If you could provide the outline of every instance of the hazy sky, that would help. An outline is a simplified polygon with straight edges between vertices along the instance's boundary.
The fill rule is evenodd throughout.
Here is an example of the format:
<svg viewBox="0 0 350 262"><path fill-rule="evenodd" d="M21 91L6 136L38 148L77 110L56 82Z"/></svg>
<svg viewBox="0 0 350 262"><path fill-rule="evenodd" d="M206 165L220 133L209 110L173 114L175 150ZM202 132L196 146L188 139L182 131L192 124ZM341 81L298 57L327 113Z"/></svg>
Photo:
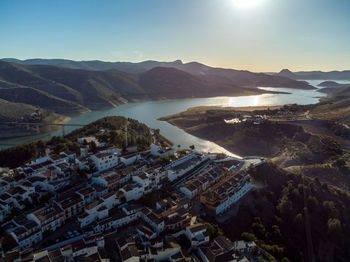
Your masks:
<svg viewBox="0 0 350 262"><path fill-rule="evenodd" d="M283 68L295 70L309 70L313 69L330 70L339 70L350 69L350 0L133 0L0 0L0 57L13 57L21 59L34 58L62 58L80 60L128 61L157 60L167 61L181 59L185 62L198 61L209 65L256 71L278 71ZM246 5L243 1L252 1Z"/></svg>

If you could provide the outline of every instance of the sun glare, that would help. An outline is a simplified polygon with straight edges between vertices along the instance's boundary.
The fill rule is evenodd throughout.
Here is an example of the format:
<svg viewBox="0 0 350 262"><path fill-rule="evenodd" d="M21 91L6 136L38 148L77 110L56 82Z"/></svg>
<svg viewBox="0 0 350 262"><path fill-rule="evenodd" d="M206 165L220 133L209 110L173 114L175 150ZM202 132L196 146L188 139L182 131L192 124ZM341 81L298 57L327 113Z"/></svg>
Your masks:
<svg viewBox="0 0 350 262"><path fill-rule="evenodd" d="M232 0L234 7L240 9L247 9L256 7L261 4L263 0Z"/></svg>

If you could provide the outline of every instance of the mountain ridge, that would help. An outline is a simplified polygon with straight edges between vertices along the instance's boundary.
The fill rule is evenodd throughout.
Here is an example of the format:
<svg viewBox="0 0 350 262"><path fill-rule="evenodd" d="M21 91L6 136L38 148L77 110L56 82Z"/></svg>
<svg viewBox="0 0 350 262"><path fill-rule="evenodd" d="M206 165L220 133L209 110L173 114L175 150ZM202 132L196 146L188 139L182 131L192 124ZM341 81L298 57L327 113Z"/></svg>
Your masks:
<svg viewBox="0 0 350 262"><path fill-rule="evenodd" d="M314 88L306 83L290 81L290 78L282 76L277 76L261 73L255 73L245 70L239 70L227 68L211 67L201 63L193 61L193 62L184 63L180 60L177 60L169 62L161 62L153 60L149 60L136 63L130 62L106 62L98 60L86 61L77 61L65 59L42 59L38 58L34 59L22 60L11 58L5 58L2 60L27 65L50 65L64 67L72 69L79 69L97 71L103 71L115 69L126 73L137 74L141 74L156 67L176 68L177 69L202 78L207 81L211 81L224 84L232 84L240 86L257 87L257 86L272 87L284 87L293 88L312 89Z"/></svg>
<svg viewBox="0 0 350 262"><path fill-rule="evenodd" d="M274 73L273 75L286 77L295 80L349 80L350 82L350 70L336 71L337 70L327 72L321 71L303 71L293 72L288 69L283 69L278 73Z"/></svg>
<svg viewBox="0 0 350 262"><path fill-rule="evenodd" d="M257 86L291 87L305 89L314 88L306 83L278 76L271 76L260 73L253 73L248 71L228 69L213 68L196 62L184 63L180 60L169 62L145 61L138 64L135 69L133 63L128 64L131 71L136 71L142 68L152 68L141 73L131 73L112 68L105 70L97 70L75 69L61 66L49 65L39 65L35 64L29 65L21 64L0 60L0 99L15 103L21 103L36 106L62 114L80 113L98 109L110 108L123 103L138 101L197 97L234 96L268 93L268 91L260 90ZM57 59L48 61L53 63L72 61L70 60ZM31 63L46 61L41 59L34 59Z"/></svg>

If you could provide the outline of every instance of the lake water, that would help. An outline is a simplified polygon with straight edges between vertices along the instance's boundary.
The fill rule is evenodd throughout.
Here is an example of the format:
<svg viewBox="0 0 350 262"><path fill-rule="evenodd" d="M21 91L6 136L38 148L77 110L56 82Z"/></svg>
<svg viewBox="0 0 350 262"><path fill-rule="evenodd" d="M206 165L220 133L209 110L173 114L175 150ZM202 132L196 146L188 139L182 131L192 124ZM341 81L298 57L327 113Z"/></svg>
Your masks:
<svg viewBox="0 0 350 262"><path fill-rule="evenodd" d="M223 148L213 143L193 136L176 127L171 125L166 122L157 120L160 117L177 113L186 110L191 107L200 106L219 106L224 107L231 106L235 107L248 106L269 106L289 104L295 103L300 104L314 104L318 102L320 97L326 95L315 90L303 90L284 88L262 88L266 90L283 91L291 94L267 94L250 96L236 97L217 97L207 98L181 99L157 101L150 101L146 102L125 104L111 109L100 111L96 111L72 117L68 123L77 124L87 124L105 116L122 116L136 119L152 128L159 128L162 134L174 142L175 146L179 145L183 148L187 148L191 145L195 145L196 149L206 152L221 152L234 155ZM4 148L10 145L21 144L48 138L55 135L61 135L63 131L57 131L50 134L2 140L0 142ZM322 80L307 81L312 85L317 86ZM75 127L65 127L66 133L72 131Z"/></svg>

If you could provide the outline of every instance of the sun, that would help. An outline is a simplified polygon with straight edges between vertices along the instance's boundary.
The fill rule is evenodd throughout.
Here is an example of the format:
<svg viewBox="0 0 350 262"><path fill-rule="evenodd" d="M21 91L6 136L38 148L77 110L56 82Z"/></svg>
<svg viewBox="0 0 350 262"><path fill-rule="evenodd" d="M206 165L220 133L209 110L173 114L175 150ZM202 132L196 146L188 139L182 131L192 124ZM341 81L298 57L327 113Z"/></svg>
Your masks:
<svg viewBox="0 0 350 262"><path fill-rule="evenodd" d="M256 7L262 3L264 1L262 0L232 0L233 4L234 7L240 9L247 9Z"/></svg>

